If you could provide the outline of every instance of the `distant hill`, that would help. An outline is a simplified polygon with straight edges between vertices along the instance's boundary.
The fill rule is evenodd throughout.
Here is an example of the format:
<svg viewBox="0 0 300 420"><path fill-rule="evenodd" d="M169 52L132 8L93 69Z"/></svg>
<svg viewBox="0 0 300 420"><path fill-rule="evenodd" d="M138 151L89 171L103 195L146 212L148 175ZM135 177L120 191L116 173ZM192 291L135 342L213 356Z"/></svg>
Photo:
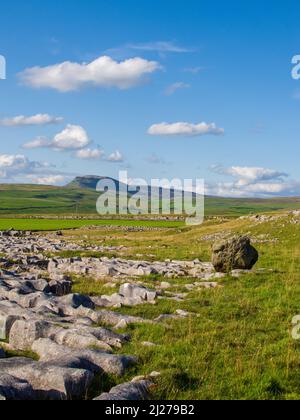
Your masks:
<svg viewBox="0 0 300 420"><path fill-rule="evenodd" d="M61 215L82 215L97 216L96 209L96 202L99 194L95 189L98 181L106 177L89 176L84 177L77 177L71 183L64 187L17 184L4 184L0 185L0 216ZM300 197L261 199L226 198L210 197L206 197L205 204L207 216L216 216L221 215L234 217L251 213L256 213L292 209L300 209Z"/></svg>
<svg viewBox="0 0 300 420"><path fill-rule="evenodd" d="M120 182L112 178L107 177L93 176L82 176L80 177L76 177L72 182L67 185L68 188L78 188L96 190L96 187L99 181L107 179L114 181L116 184L118 188Z"/></svg>

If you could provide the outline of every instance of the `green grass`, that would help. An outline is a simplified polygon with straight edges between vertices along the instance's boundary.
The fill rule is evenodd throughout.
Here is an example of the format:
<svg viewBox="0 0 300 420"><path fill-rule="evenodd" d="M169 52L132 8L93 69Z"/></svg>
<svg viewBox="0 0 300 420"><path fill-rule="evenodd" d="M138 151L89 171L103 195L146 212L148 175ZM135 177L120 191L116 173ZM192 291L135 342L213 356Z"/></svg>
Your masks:
<svg viewBox="0 0 300 420"><path fill-rule="evenodd" d="M256 275L247 275L239 279L227 278L221 281L222 288L191 292L186 301L181 303L161 299L157 305L145 305L132 308L122 308L121 312L152 319L163 313L173 313L180 308L194 314L186 320L168 322L164 325L135 325L126 330L132 337L132 341L122 349L120 353L137 355L140 363L122 379L110 378L109 385L132 379L135 375L148 374L153 371L161 372L153 398L172 400L202 399L207 400L229 399L252 400L296 400L300 398L300 342L292 339L291 332L293 316L299 314L300 288L300 225L291 223L291 217L281 220L259 224L246 220L235 220L222 223L210 222L198 227L162 233L130 233L124 238L116 230L113 240L115 244L127 244L127 258L134 258L136 252L149 252L149 242L156 259L172 258L201 259L207 261L210 255L211 242L200 239L205 235L222 232L249 234L253 237L264 235L271 239L276 237L279 242L254 245L259 249L260 258L257 268L266 268L274 271ZM75 291L91 294L114 293L105 289L103 283L90 279L78 278L75 285ZM191 279L167 279L174 284L179 284L175 290L181 291L185 283L190 283ZM156 277L144 278L145 284L152 286L162 278ZM152 341L159 346L152 348L143 348L141 341ZM95 242L104 238L103 233L95 232L90 239ZM106 383L102 381L97 390L107 390Z"/></svg>
<svg viewBox="0 0 300 420"><path fill-rule="evenodd" d="M0 219L0 230L6 230L11 228L22 231L26 230L37 231L50 231L81 228L91 226L101 226L132 227L159 228L176 228L184 226L184 222L176 221L149 221L121 220L101 220L97 219L75 220L49 219L34 219L26 218L28 219L12 218Z"/></svg>
<svg viewBox="0 0 300 420"><path fill-rule="evenodd" d="M265 238L278 241L254 244L261 255L257 267L274 270L257 275L247 275L239 279L227 278L221 281L222 288L191 292L185 302L159 300L157 305L146 305L120 309L124 313L152 319L163 313L172 314L178 309L183 309L193 314L186 320L168 322L163 325L133 325L125 331L133 336L131 342L123 347L120 353L139 356L139 364L127 372L124 378L106 377L97 377L91 391L92 396L99 395L103 391L107 391L115 384L129 380L135 375L148 374L153 371L161 372L153 398L171 400L201 399L206 400L231 399L250 400L298 400L300 396L300 341L294 341L291 335L291 320L300 313L300 223L292 224L292 216L259 224L247 219L211 220L200 226L187 228L181 224L166 222L155 222L75 220L0 219L0 226L28 229L39 230L81 228L77 230L64 230L64 239L72 241L84 240L87 245L125 246L121 257L132 259L158 260L173 259L192 260L196 258L206 261L210 259L212 240L206 240L207 235L223 234L247 234L254 238ZM105 282L85 277L75 277L74 292L92 295L111 294L118 290L105 288ZM173 227L162 231L125 232L118 226L149 226L149 222L154 227ZM190 278L166 280L176 286L174 291L183 292L185 283L192 283ZM97 229L85 229L88 224L115 225L113 230ZM147 286L152 287L163 278L153 276L142 279ZM153 348L141 347L141 341L152 341L158 345Z"/></svg>

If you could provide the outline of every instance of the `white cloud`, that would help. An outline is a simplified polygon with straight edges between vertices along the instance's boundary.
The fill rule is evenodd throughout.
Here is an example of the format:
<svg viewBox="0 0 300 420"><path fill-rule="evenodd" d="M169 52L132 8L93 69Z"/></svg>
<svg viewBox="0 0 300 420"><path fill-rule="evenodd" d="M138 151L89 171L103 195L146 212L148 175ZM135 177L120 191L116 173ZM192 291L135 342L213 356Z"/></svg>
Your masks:
<svg viewBox="0 0 300 420"><path fill-rule="evenodd" d="M30 161L28 158L21 154L15 155L0 154L0 178L9 178L16 175L22 175L31 173L37 171L41 170L46 171L50 169L50 165L44 162Z"/></svg>
<svg viewBox="0 0 300 420"><path fill-rule="evenodd" d="M192 136L215 135L222 135L225 133L224 129L217 127L215 123L208 124L204 122L198 124L194 124L183 122L179 122L171 124L165 122L158 124L152 125L148 130L148 134L155 136Z"/></svg>
<svg viewBox="0 0 300 420"><path fill-rule="evenodd" d="M242 186L237 183L220 183L208 185L206 191L207 195L212 195L226 197L250 197L260 197L265 198L270 197L279 196L283 197L288 196L300 195L300 182L294 181L288 182L281 182L259 183L250 184Z"/></svg>
<svg viewBox="0 0 300 420"><path fill-rule="evenodd" d="M212 169L216 173L228 175L239 178L239 182L242 184L260 181L267 181L282 178L289 177L286 173L274 170L260 167L249 167L233 166L229 168L224 168L221 166L213 166Z"/></svg>
<svg viewBox="0 0 300 420"><path fill-rule="evenodd" d="M76 152L75 156L80 159L87 160L95 160L102 159L104 155L104 153L100 148L92 149L88 148L86 149L82 149Z"/></svg>
<svg viewBox="0 0 300 420"><path fill-rule="evenodd" d="M5 126L11 127L22 126L35 126L61 123L64 119L61 117L54 117L47 114L36 114L38 115L30 116L26 116L22 115L10 118L7 118L0 120L0 125Z"/></svg>
<svg viewBox="0 0 300 420"><path fill-rule="evenodd" d="M300 182L287 179L290 176L284 172L274 170L266 168L256 167L248 167L234 166L229 168L225 168L220 166L213 166L212 170L216 173L233 177L235 181L229 182L221 182L207 186L207 194L231 197L257 197L280 196L288 196L298 194L300 194Z"/></svg>
<svg viewBox="0 0 300 420"><path fill-rule="evenodd" d="M24 144L23 148L27 149L44 148L52 148L58 151L67 151L78 150L84 148L90 144L90 140L86 131L84 128L78 125L73 125L69 124L64 130L54 136L55 137L51 140L44 137L39 137L30 142Z"/></svg>
<svg viewBox="0 0 300 420"><path fill-rule="evenodd" d="M42 185L62 185L66 183L69 180L73 178L73 176L60 175L56 175L54 173L53 175L49 174L48 176L28 175L25 177L31 182L35 184Z"/></svg>
<svg viewBox="0 0 300 420"><path fill-rule="evenodd" d="M184 89L189 89L191 87L190 85L183 82L177 82L168 86L164 93L168 96L170 96L174 94L177 90Z"/></svg>
<svg viewBox="0 0 300 420"><path fill-rule="evenodd" d="M37 138L29 142L25 143L22 147L25 149L32 149L50 147L51 145L51 141L45 137L37 137Z"/></svg>
<svg viewBox="0 0 300 420"><path fill-rule="evenodd" d="M45 67L38 67L28 68L19 75L24 84L36 88L51 88L63 92L73 91L87 86L108 87L115 87L121 89L128 89L137 86L143 81L145 76L158 70L162 67L156 61L150 61L137 57L118 62L107 56L102 56L89 63L76 63L67 61L62 63Z"/></svg>
<svg viewBox="0 0 300 420"><path fill-rule="evenodd" d="M108 156L107 161L112 162L122 162L124 161L124 157L123 156L120 152L120 150L119 152L118 150L114 152Z"/></svg>
<svg viewBox="0 0 300 420"><path fill-rule="evenodd" d="M73 150L80 149L87 146L91 142L84 128L80 126L76 125L71 125L69 124L64 130L56 135L51 143L51 147L60 150Z"/></svg>
<svg viewBox="0 0 300 420"><path fill-rule="evenodd" d="M62 185L69 179L73 178L73 175L70 175L58 172L53 166L46 162L32 161L22 154L14 155L0 154L0 176L1 182L10 183L31 183L53 185Z"/></svg>

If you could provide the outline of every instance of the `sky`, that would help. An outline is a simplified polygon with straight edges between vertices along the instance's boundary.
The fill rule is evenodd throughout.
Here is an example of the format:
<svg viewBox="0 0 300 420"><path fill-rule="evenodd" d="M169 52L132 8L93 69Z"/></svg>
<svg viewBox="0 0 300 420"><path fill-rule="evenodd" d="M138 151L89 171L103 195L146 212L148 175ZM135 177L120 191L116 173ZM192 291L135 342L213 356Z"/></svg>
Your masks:
<svg viewBox="0 0 300 420"><path fill-rule="evenodd" d="M263 197L300 195L299 135L300 129L300 81L292 78L292 57L300 54L300 3L294 0L279 1L203 0L91 0L87 1L53 0L12 0L1 5L0 24L0 55L6 59L6 80L0 80L0 183L16 182L64 185L79 175L96 175L117 177L120 170L127 170L129 178L205 179L207 194L224 196Z"/></svg>

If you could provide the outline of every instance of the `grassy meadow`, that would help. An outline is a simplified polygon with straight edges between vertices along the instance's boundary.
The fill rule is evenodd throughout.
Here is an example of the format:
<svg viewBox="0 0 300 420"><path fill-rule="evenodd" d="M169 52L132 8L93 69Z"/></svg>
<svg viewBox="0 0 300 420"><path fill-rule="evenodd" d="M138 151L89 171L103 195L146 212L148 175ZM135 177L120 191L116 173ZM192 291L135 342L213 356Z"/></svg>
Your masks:
<svg viewBox="0 0 300 420"><path fill-rule="evenodd" d="M0 221L0 230L5 230L12 229L22 231L51 231L75 229L94 226L97 227L105 226L128 227L155 228L175 228L184 226L184 221L172 221L148 220L122 220L108 219L104 220L96 219L69 219L71 220L43 218L41 219L29 218L25 219L21 218L2 218Z"/></svg>
<svg viewBox="0 0 300 420"><path fill-rule="evenodd" d="M162 260L167 258L192 260L196 258L206 261L210 258L210 250L214 235L238 233L250 235L258 241L255 245L261 254L257 268L265 268L265 273L246 275L238 279L229 277L220 281L221 288L191 292L183 303L160 299L157 305L146 305L133 308L122 308L123 312L152 319L163 313L170 314L181 308L193 314L187 320L171 321L164 325L139 325L129 328L133 341L122 349L122 353L135 354L140 358L140 364L127 374L128 380L134 375L146 374L158 370L162 375L153 397L157 399L208 399L300 399L300 343L291 337L292 318L300 312L300 247L299 242L300 224L293 224L291 217L258 224L248 220L234 220L220 223L210 221L199 227L169 230L163 234L158 232L128 233L121 232L83 231L65 232L65 236L73 241L80 237L91 243L104 243L108 245L124 244L126 248L123 254L126 258ZM105 287L105 282L76 277L74 291L94 295L113 292ZM186 292L184 285L195 280L187 279L166 280L177 286L171 291ZM144 284L151 287L162 278L144 278ZM158 347L146 348L140 345L144 341L154 342ZM107 377L98 387L106 388ZM114 378L110 378L110 384L119 382Z"/></svg>
<svg viewBox="0 0 300 420"><path fill-rule="evenodd" d="M96 209L96 202L99 195L94 189L84 188L72 184L64 187L57 187L33 185L8 185L2 184L0 187L0 216L8 217L12 215L20 217L42 215L69 215L73 216L84 215L97 216ZM300 209L300 198L295 197L291 198L255 199L241 199L206 197L205 204L205 214L208 216L226 216L235 217L251 213L258 213L290 209Z"/></svg>
<svg viewBox="0 0 300 420"><path fill-rule="evenodd" d="M295 400L300 398L300 343L291 337L292 319L300 313L300 225L289 215L262 223L236 217L253 212L279 215L287 209L296 209L300 207L299 199L255 200L221 199L211 198L206 199L206 215L223 217L208 218L202 226L188 227L181 221L101 220L94 218L95 193L85 190L50 188L34 186L21 186L16 194L16 187L2 186L0 190L0 230L9 229L41 231L63 230L63 236L66 241L107 246L123 246L122 252L106 254L130 259L154 261L170 259L210 261L211 245L216 239L237 233L250 235L261 256L256 268L266 269L258 274L247 274L237 279L229 276L220 281L220 288L188 292L184 285L194 283L194 279L163 279L156 276L144 278L143 283L151 288L159 281L166 280L173 286L169 291L188 293L187 300L180 302L163 299L156 304L120 309L125 313L153 319L162 314L173 314L178 308L192 313L188 319L159 324L135 325L126 330L133 338L120 352L139 356L140 361L136 368L130 370L125 378L99 377L92 392L92 396L108 390L118 382L155 371L161 372L161 376L153 393L153 399L179 400L194 399L214 400L221 399L254 399ZM114 290L104 285L109 279L97 280L90 278L74 277L74 292L91 295L110 294L118 290L118 284ZM91 218L85 220L53 218L52 214L58 216L75 214L75 208ZM156 230L127 231L124 226L147 228L155 226ZM140 344L144 341L152 341L157 347L145 347ZM44 215L42 219L25 217L33 214ZM74 251L71 256L87 255ZM110 225L109 229L99 228ZM56 255L67 256L62 253Z"/></svg>

